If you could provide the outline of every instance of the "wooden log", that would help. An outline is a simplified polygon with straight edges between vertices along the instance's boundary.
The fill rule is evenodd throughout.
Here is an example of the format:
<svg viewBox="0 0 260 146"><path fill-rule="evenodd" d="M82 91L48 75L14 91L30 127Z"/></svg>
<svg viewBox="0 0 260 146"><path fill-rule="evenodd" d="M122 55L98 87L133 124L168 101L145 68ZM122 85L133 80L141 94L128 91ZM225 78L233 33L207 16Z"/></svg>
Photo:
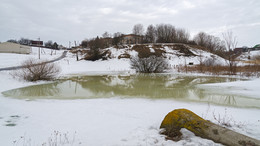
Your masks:
<svg viewBox="0 0 260 146"><path fill-rule="evenodd" d="M208 139L212 140L217 143L219 143L230 146L260 146L260 141L241 134L226 128L220 126L213 123L209 121L205 120L194 113L186 109L176 109L166 115L166 116L162 122L160 128L164 128L163 134L167 135L168 138L174 140L180 140L182 135L180 131L181 128L185 128L192 132L197 136Z"/></svg>

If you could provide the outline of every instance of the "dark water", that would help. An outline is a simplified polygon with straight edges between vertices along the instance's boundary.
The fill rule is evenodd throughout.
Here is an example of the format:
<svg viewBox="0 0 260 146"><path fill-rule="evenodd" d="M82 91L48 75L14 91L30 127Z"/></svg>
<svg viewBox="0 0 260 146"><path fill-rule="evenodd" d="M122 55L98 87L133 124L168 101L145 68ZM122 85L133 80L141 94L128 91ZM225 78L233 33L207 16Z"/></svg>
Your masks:
<svg viewBox="0 0 260 146"><path fill-rule="evenodd" d="M23 88L15 89L3 92L2 94L9 97L32 100L37 99L79 99L102 98L109 98L113 97L126 98L139 98L162 99L170 99L188 102L208 102L210 103L224 105L240 107L260 108L260 100L244 96L233 94L225 94L220 91L214 91L214 89L209 90L207 89L199 88L198 85L210 83L230 82L238 80L237 79L214 77L197 77L181 76L162 74L157 75L147 74L142 74L140 75L110 75L88 76L79 76L61 80L52 83L25 87Z"/></svg>

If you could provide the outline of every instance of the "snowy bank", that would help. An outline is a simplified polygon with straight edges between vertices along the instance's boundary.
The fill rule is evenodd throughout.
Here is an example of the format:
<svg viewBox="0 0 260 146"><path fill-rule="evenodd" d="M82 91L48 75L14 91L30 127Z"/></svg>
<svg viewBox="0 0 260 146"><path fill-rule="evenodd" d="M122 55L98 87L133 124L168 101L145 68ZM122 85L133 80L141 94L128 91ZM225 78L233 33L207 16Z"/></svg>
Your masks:
<svg viewBox="0 0 260 146"><path fill-rule="evenodd" d="M136 145L204 145L219 145L211 141L197 137L192 133L184 129L182 130L184 137L180 142L167 141L164 136L159 134L160 131L159 127L165 115L172 110L180 108L186 108L208 120L218 123L222 121L227 121L232 125L231 129L260 140L260 109L246 108L237 108L213 105L209 103L182 102L168 99L140 99L136 98L132 99L123 98L119 97L113 98L65 100L22 100L5 97L0 93L0 141L1 145L9 146L16 145L41 145L45 143L48 145L50 141L55 139L55 133L58 132L64 139L64 133L70 144L62 144L65 145L123 145L129 146ZM76 57L72 54L68 53L67 57L57 62L62 68L61 76L68 76L74 74L93 74L122 72L126 73L131 72L129 59L119 59L115 58L105 61L76 61ZM238 92L250 96L256 96L260 97L260 93L257 89L259 86L260 80L256 79L251 81L246 81L205 85L205 87L226 89L230 92ZM31 83L17 80L12 77L9 72L5 71L0 72L0 92L16 88L39 84L47 82L42 82ZM36 52L30 55L13 54L2 57L7 54L1 54L0 61L5 62L5 59L9 57L10 61L2 64L5 67L18 64L29 57L38 57ZM179 59L173 56L172 65L185 62L185 58ZM50 59L55 56L48 54L45 58ZM61 55L62 51L57 51L56 57ZM190 61L197 61L197 57Z"/></svg>
<svg viewBox="0 0 260 146"><path fill-rule="evenodd" d="M206 88L214 88L214 90L221 90L221 92L237 94L253 97L251 98L260 98L260 79L258 78L247 81L241 81L226 83L216 83L214 84L200 85Z"/></svg>

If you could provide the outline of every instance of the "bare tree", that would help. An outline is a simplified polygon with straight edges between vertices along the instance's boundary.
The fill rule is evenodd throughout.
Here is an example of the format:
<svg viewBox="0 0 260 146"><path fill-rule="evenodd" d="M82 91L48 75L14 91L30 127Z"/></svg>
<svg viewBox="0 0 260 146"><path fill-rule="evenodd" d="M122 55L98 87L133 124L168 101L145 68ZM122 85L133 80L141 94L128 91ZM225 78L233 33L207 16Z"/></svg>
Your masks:
<svg viewBox="0 0 260 146"><path fill-rule="evenodd" d="M113 45L117 45L120 44L122 33L120 32L116 32L118 33L114 33L112 43Z"/></svg>
<svg viewBox="0 0 260 146"><path fill-rule="evenodd" d="M203 58L203 51L201 50L197 50L199 51L198 54L199 52L198 58L199 64L199 68L200 72L203 72L203 67L202 69L204 59Z"/></svg>
<svg viewBox="0 0 260 146"><path fill-rule="evenodd" d="M157 38L156 42L159 43L173 43L176 39L176 31L175 27L170 24L160 24L156 26L156 34Z"/></svg>
<svg viewBox="0 0 260 146"><path fill-rule="evenodd" d="M87 48L88 46L88 40L84 40L81 42L81 46L84 48Z"/></svg>
<svg viewBox="0 0 260 146"><path fill-rule="evenodd" d="M156 29L153 25L149 25L147 28L147 30L145 36L145 42L148 43L154 43L156 39Z"/></svg>
<svg viewBox="0 0 260 146"><path fill-rule="evenodd" d="M19 41L18 39L18 43L24 45L30 45L31 42L32 41L26 38L24 38L22 37Z"/></svg>
<svg viewBox="0 0 260 146"><path fill-rule="evenodd" d="M235 55L234 50L238 42L237 43L237 39L234 35L233 37L233 32L230 30L226 31L228 32L222 33L226 48L226 54L225 52L226 59L230 69L230 73L233 74L237 73L236 72L236 60L235 62L236 54Z"/></svg>
<svg viewBox="0 0 260 146"><path fill-rule="evenodd" d="M107 31L103 33L102 36L104 38L109 38L111 36Z"/></svg>
<svg viewBox="0 0 260 146"><path fill-rule="evenodd" d="M210 35L207 34L203 32L199 32L193 39L196 44L200 46L205 47L207 50L208 51L216 54L220 56L224 55L223 54L223 52L225 47L224 42L220 40L220 38Z"/></svg>
<svg viewBox="0 0 260 146"><path fill-rule="evenodd" d="M138 35L143 35L144 33L144 28L142 24L136 24L135 26L134 24L133 31L132 29L133 34Z"/></svg>
<svg viewBox="0 0 260 146"><path fill-rule="evenodd" d="M50 40L44 43L45 47L50 48L52 48L53 44L54 43Z"/></svg>
<svg viewBox="0 0 260 146"><path fill-rule="evenodd" d="M187 30L183 29L176 29L176 42L181 43L188 43L190 36L189 32Z"/></svg>
<svg viewBox="0 0 260 146"><path fill-rule="evenodd" d="M206 46L207 42L207 34L203 32L199 32L194 38L195 43L198 45L202 46Z"/></svg>
<svg viewBox="0 0 260 146"><path fill-rule="evenodd" d="M223 37L225 42L226 48L228 51L233 51L235 48L237 44L237 39L234 35L233 37L233 32L230 30L229 29L226 33L222 33Z"/></svg>

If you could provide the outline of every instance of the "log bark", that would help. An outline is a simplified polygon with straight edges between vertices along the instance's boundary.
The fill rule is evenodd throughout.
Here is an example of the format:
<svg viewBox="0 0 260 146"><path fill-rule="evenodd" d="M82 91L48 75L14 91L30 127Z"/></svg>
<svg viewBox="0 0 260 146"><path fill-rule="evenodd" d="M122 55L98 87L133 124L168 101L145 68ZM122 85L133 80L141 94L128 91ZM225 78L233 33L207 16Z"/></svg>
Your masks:
<svg viewBox="0 0 260 146"><path fill-rule="evenodd" d="M168 113L162 122L160 128L164 128L163 134L167 135L169 139L176 140L180 140L182 135L180 131L181 128L185 128L192 132L197 136L208 139L212 140L215 142L230 146L260 146L260 141L256 139L246 136L231 130L220 126L213 123L209 121L205 120L194 113L186 109L177 109L173 111L169 113Z"/></svg>

